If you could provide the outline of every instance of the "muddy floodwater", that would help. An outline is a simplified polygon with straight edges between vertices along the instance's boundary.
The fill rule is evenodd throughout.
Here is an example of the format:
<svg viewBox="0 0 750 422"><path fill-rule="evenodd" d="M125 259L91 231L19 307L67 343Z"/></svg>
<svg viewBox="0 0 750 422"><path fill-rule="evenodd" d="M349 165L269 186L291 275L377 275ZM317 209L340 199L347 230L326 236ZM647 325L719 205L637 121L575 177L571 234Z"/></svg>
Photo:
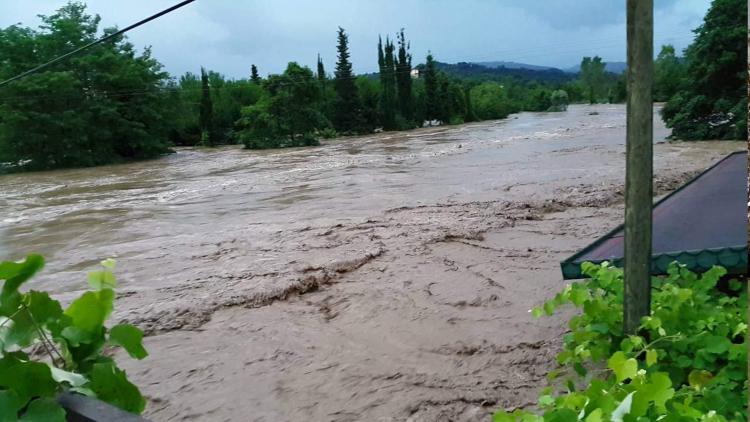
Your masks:
<svg viewBox="0 0 750 422"><path fill-rule="evenodd" d="M120 284L114 320L134 323L149 333L145 341L151 356L140 362L118 354L118 359L149 399L146 415L155 421L189 420L206 421L391 421L486 420L492 409L524 407L534 403L565 331L563 318L534 320L527 311L563 287L558 262L623 221L625 110L621 105L572 106L565 113L524 113L499 121L341 139L310 149L255 152L238 148L184 149L159 160L87 169L0 176L0 259L19 259L29 252L44 253L49 265L30 287L51 290L65 302L86 287L85 273L106 257L117 258ZM655 187L664 194L744 143L729 142L665 143L668 131L655 115Z"/></svg>

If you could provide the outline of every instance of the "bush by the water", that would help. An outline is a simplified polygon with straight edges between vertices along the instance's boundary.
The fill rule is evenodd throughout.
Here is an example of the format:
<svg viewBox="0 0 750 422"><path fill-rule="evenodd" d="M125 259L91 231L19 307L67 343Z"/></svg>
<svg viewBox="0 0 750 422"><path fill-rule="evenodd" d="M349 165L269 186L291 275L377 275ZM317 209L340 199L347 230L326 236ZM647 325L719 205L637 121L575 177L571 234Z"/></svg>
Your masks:
<svg viewBox="0 0 750 422"><path fill-rule="evenodd" d="M552 300L533 310L535 316L552 315L558 306L570 304L583 311L569 321L570 332L564 336L564 348L557 358L560 368L549 374L552 386L545 389L539 399L537 413L518 410L511 413L499 410L494 416L494 422L529 421L631 421L635 422L656 421L747 421L747 285L732 279L722 291L717 288L717 283L726 272L723 268L715 267L700 276L675 263L668 270L668 276L653 278L652 307L651 315L642 319L639 335L623 335L623 271L605 264L597 265L587 263L582 267L589 279L568 286Z"/></svg>
<svg viewBox="0 0 750 422"><path fill-rule="evenodd" d="M89 290L76 299L65 309L46 292L31 290L22 293L19 288L45 266L43 257L31 254L22 262L0 262L0 278L2 285L0 296L0 421L31 421L62 422L66 421L66 412L56 401L57 394L66 391L91 396L133 413L142 413L146 404L137 387L128 381L126 373L118 367L112 358L104 354L104 349L121 346L132 358L143 359L148 355L142 344L143 332L130 324L119 324L108 328L105 324L113 309L116 281L113 274L114 260L102 261L103 269L88 274Z"/></svg>

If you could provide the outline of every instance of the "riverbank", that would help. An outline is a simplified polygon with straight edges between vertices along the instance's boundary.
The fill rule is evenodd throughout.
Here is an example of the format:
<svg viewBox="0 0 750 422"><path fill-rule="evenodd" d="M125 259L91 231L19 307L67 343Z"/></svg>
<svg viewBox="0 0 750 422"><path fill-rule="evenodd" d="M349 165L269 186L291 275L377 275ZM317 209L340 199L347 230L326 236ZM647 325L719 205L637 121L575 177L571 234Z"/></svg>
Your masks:
<svg viewBox="0 0 750 422"><path fill-rule="evenodd" d="M525 406L534 401L557 352L564 320L534 320L527 311L563 287L558 262L622 221L625 122L623 105L573 106L565 113L522 113L505 120L335 140L313 149L259 152L236 149L185 150L159 161L93 169L4 177L0 189L3 209L11 210L0 223L0 252L4 257L35 250L47 254L50 266L35 286L55 291L63 299L85 284L82 273L103 257L116 256L121 284L115 319L133 322L151 333L145 341L151 355L144 362L117 357L150 400L146 414L154 420L477 420L496 408ZM745 148L742 142L672 143L655 145L655 169L658 191L667 192L732 150ZM655 140L663 140L669 132L656 116Z"/></svg>

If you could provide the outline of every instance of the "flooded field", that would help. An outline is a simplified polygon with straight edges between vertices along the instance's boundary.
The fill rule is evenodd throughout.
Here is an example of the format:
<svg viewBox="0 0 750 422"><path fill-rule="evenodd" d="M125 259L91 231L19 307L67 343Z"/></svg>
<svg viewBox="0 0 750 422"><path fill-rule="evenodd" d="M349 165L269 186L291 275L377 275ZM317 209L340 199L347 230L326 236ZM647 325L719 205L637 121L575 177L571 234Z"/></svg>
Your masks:
<svg viewBox="0 0 750 422"><path fill-rule="evenodd" d="M533 320L527 311L563 287L558 262L621 222L624 173L625 108L620 105L572 106L566 113L521 113L506 120L335 140L311 149L255 152L237 148L185 149L159 160L87 169L0 176L0 259L20 259L28 252L44 253L49 265L31 287L51 290L65 301L86 287L85 273L106 257L117 258L120 286L115 319L135 323L150 334L145 343L151 354L145 361L119 360L150 400L146 415L156 421L178 420L339 421L370 420L394 421L481 420L494 408L529 406L543 384L565 329L560 320ZM731 151L746 148L742 142L664 143L668 131L655 115L655 168L657 192L666 193Z"/></svg>

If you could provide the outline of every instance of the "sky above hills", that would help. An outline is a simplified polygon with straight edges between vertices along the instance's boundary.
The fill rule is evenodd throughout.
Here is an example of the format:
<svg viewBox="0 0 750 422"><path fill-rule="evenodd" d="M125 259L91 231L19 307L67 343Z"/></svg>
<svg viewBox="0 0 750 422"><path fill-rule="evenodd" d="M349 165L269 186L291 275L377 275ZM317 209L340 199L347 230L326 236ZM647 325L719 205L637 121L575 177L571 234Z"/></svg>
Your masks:
<svg viewBox="0 0 750 422"><path fill-rule="evenodd" d="M440 62L481 62L503 60L564 68L578 64L583 55L600 55L606 61L625 61L625 0L382 0L378 1L360 0L198 0L188 6L132 31L128 37L137 47L152 45L154 54L172 74L199 71L201 65L234 77L247 77L251 63L255 63L262 75L281 72L289 61L296 61L314 68L317 54L321 54L328 71L332 72L336 57L336 28L342 25L349 34L354 71L358 73L377 71L376 46L379 34L393 36L403 26L411 43L415 64L423 61L429 49ZM710 4L710 0L655 0L655 54L661 44L671 43L680 51L688 45ZM89 0L89 12L101 14L103 25L123 27L172 5L179 0ZM39 14L52 14L66 0L0 0L0 28L19 23L36 27Z"/></svg>

